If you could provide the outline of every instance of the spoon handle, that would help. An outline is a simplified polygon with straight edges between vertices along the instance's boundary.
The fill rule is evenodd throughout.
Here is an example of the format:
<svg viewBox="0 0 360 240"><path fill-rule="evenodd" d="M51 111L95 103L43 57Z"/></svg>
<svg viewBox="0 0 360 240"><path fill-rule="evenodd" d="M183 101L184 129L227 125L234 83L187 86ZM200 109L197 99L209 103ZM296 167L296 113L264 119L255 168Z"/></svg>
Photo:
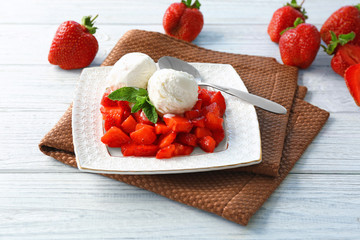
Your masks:
<svg viewBox="0 0 360 240"><path fill-rule="evenodd" d="M276 113L279 114L286 114L287 112L286 108L279 104L262 97L258 96L242 91L236 89L230 88L221 87L217 85L202 82L197 84L200 86L207 86L212 87L228 94L241 99L247 102L270 112Z"/></svg>

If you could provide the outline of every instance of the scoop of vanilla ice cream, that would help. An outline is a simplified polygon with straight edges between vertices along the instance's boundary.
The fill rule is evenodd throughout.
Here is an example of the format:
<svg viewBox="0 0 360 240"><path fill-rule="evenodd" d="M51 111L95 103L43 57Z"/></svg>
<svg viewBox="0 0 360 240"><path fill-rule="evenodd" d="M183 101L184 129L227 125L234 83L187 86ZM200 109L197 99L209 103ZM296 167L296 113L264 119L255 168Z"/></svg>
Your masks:
<svg viewBox="0 0 360 240"><path fill-rule="evenodd" d="M185 72L178 71L170 69L163 69L154 73L152 77L149 80L148 85L148 89L149 97L151 101L154 105L158 112L165 114L181 114L191 109L195 104L198 99L198 87L196 82L193 76Z"/></svg>
<svg viewBox="0 0 360 240"><path fill-rule="evenodd" d="M120 58L115 64L108 75L109 81L113 88L117 89L123 87L131 87L144 88L146 89L149 79L157 69L156 63L154 62L152 58L145 54L138 52L129 53Z"/></svg>

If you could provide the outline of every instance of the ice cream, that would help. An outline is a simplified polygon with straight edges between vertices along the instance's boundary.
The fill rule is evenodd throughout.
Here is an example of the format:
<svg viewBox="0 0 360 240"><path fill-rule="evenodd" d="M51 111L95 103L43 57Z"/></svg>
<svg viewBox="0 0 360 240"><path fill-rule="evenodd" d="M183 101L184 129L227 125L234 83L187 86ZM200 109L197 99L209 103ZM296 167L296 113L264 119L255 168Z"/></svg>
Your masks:
<svg viewBox="0 0 360 240"><path fill-rule="evenodd" d="M170 69L163 69L154 73L152 77L149 79L148 86L148 91L150 100L154 105L158 112L165 114L181 114L190 109L194 106L198 98L198 87L196 82L193 76L187 73Z"/></svg>
<svg viewBox="0 0 360 240"><path fill-rule="evenodd" d="M131 87L146 88L149 79L154 73L157 69L156 64L148 55L137 52L129 53L125 55L117 61L110 72L108 76L110 84L116 89L123 87Z"/></svg>

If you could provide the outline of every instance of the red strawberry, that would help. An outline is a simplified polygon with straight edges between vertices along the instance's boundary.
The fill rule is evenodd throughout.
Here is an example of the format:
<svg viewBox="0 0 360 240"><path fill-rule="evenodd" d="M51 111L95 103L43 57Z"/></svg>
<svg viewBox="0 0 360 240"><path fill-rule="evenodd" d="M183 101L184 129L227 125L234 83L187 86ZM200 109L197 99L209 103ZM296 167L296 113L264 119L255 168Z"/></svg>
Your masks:
<svg viewBox="0 0 360 240"><path fill-rule="evenodd" d="M168 146L173 143L177 135L175 132L169 132L168 134L164 135L164 136L161 140L159 144L159 148L163 148L167 146Z"/></svg>
<svg viewBox="0 0 360 240"><path fill-rule="evenodd" d="M157 123L155 125L155 133L158 134L165 134L171 131L171 129L163 123L161 122Z"/></svg>
<svg viewBox="0 0 360 240"><path fill-rule="evenodd" d="M74 21L67 21L61 24L57 30L57 31L51 45L50 50L48 57L48 61L52 64L57 65L63 69L72 69L83 68L91 64L98 50L98 43L96 39L93 35L95 33L97 28L93 27L94 21L97 17L97 15L91 20L91 16L87 16L83 17L81 25Z"/></svg>
<svg viewBox="0 0 360 240"><path fill-rule="evenodd" d="M179 143L191 146L196 146L197 144L197 138L194 134L190 133L179 133L179 134L177 138L177 139Z"/></svg>
<svg viewBox="0 0 360 240"><path fill-rule="evenodd" d="M175 147L176 146L172 144L170 145L160 149L157 153L156 156L156 158L161 159L166 158L170 158L174 156Z"/></svg>
<svg viewBox="0 0 360 240"><path fill-rule="evenodd" d="M301 18L304 22L307 18L305 10L305 9L302 8L302 4L300 5L297 4L296 0L292 0L291 3L288 3L284 6L276 10L273 15L268 27L267 31L272 41L278 43L281 36L280 33L284 30L288 28L293 26L294 21L298 18Z"/></svg>
<svg viewBox="0 0 360 240"><path fill-rule="evenodd" d="M158 146L156 145L136 145L134 152L134 155L137 156L155 156L158 150Z"/></svg>
<svg viewBox="0 0 360 240"><path fill-rule="evenodd" d="M156 139L157 138L155 133L151 128L147 127L143 127L139 129L131 133L130 132L130 137L133 141L134 143L139 144L152 144Z"/></svg>
<svg viewBox="0 0 360 240"><path fill-rule="evenodd" d="M125 119L121 125L121 127L126 133L130 133L134 131L135 131L135 129L137 125L137 123L134 118L131 115L129 116Z"/></svg>
<svg viewBox="0 0 360 240"><path fill-rule="evenodd" d="M194 126L203 128L204 126L205 128L205 118L206 117L202 116L198 118L196 118L191 120L191 122Z"/></svg>
<svg viewBox="0 0 360 240"><path fill-rule="evenodd" d="M172 131L177 132L190 132L192 128L192 125L190 121L186 118L180 116L172 115L164 115L163 119L168 127L171 128Z"/></svg>
<svg viewBox="0 0 360 240"><path fill-rule="evenodd" d="M216 141L210 136L206 136L202 138L201 138L199 142L199 144L200 148L206 152L213 152L216 146Z"/></svg>
<svg viewBox="0 0 360 240"><path fill-rule="evenodd" d="M196 137L196 138L200 139L206 136L212 136L212 132L209 129L205 128L197 127L194 132L194 133Z"/></svg>
<svg viewBox="0 0 360 240"><path fill-rule="evenodd" d="M359 64L360 62L360 46L355 45L351 44L347 44L343 46L340 46L336 53L332 59L331 62L331 66L334 71L340 75L343 76L347 68L348 68L352 65Z"/></svg>
<svg viewBox="0 0 360 240"><path fill-rule="evenodd" d="M326 44L329 44L332 39L330 31L334 32L337 37L341 34L346 34L352 32L354 32L356 35L355 39L350 43L356 44L360 44L360 3L355 6L345 6L341 8L336 11L326 20L321 29L320 32L321 37Z"/></svg>
<svg viewBox="0 0 360 240"><path fill-rule="evenodd" d="M114 101L108 98L108 96L111 92L111 91L109 88L104 94L101 101L101 105L105 107L113 107L118 106L118 105L117 101Z"/></svg>
<svg viewBox="0 0 360 240"><path fill-rule="evenodd" d="M194 148L195 147L185 145L178 143L174 143L175 148L174 152L174 156L187 155L189 155L193 152Z"/></svg>
<svg viewBox="0 0 360 240"><path fill-rule="evenodd" d="M310 24L302 23L302 21L299 17L294 24L295 28L290 29L284 32L280 39L279 44L280 52L283 63L287 65L294 66L301 68L306 68L310 66L315 58L319 49L320 45L320 34L316 27Z"/></svg>
<svg viewBox="0 0 360 240"><path fill-rule="evenodd" d="M199 10L201 5L198 0L196 0L194 4L191 4L193 0L182 0L181 3L175 3L171 4L164 14L163 21L163 26L166 33L167 34L173 37L184 40L190 42L194 40L198 36L202 29L204 23L202 14Z"/></svg>
<svg viewBox="0 0 360 240"><path fill-rule="evenodd" d="M110 147L121 147L121 145L130 141L130 138L120 129L114 126L113 126L105 133L101 139L102 142Z"/></svg>
<svg viewBox="0 0 360 240"><path fill-rule="evenodd" d="M108 109L106 113L104 115L104 127L106 131L110 129L113 126L115 126L119 128L121 127L123 116L123 109L119 108L115 107L117 108L106 108Z"/></svg>
<svg viewBox="0 0 360 240"><path fill-rule="evenodd" d="M345 81L350 92L350 93L354 99L355 103L359 106L360 106L360 64L357 64L352 66L347 69L344 76L345 80Z"/></svg>

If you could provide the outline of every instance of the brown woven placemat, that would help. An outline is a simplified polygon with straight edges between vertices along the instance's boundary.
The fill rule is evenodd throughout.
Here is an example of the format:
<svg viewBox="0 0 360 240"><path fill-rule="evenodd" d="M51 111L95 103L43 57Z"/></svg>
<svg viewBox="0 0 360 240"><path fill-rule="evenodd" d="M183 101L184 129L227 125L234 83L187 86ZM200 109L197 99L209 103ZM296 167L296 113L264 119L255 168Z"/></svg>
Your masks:
<svg viewBox="0 0 360 240"><path fill-rule="evenodd" d="M249 171L266 173L277 177L270 177L258 174L241 172L218 171L203 173L146 176L138 175L133 176L125 175L104 175L111 178L152 191L174 200L214 213L237 223L246 225L251 217L261 206L281 182L325 123L329 115L326 111L320 109L297 98L293 101L297 82L292 83L293 79L298 77L296 69L277 64L273 59L216 52L200 48L194 45L170 38L161 34L135 30L129 32L122 38L104 63L104 65L113 64L115 53L124 54L128 51L139 51L147 53L155 59L159 58L141 49L146 49L145 41L163 41L163 45L155 46L150 43L150 48L161 56L166 55L178 57L188 61L195 61L228 63L232 62L247 86L250 92L267 97L284 105L290 110L288 116L271 115L261 110L257 109L260 124L262 124L261 133L269 133L272 140L281 145L281 149L269 140L262 148L269 148L267 163ZM71 105L58 123L43 139L40 144L40 150L44 153L76 168L76 163L73 148L71 126ZM296 97L303 98L306 93L306 88L300 87L296 93ZM260 73L264 73L262 84L250 82L253 76L256 80L261 78ZM190 54L192 48L197 54L189 58L185 58L183 54ZM271 152L280 154L279 160L269 154ZM133 41L138 41L140 45L136 45L139 49L134 49ZM289 85L296 85L289 89L286 85L285 79L289 81ZM174 46L177 54L167 51ZM278 134L283 134L284 139L275 138ZM262 89L268 87L272 89L271 93ZM199 56L204 56L206 60L199 60ZM272 129L281 130L275 133ZM266 83L269 79L273 84ZM158 53L164 50L164 55ZM265 66L272 66L268 70ZM263 137L262 140L268 139Z"/></svg>

